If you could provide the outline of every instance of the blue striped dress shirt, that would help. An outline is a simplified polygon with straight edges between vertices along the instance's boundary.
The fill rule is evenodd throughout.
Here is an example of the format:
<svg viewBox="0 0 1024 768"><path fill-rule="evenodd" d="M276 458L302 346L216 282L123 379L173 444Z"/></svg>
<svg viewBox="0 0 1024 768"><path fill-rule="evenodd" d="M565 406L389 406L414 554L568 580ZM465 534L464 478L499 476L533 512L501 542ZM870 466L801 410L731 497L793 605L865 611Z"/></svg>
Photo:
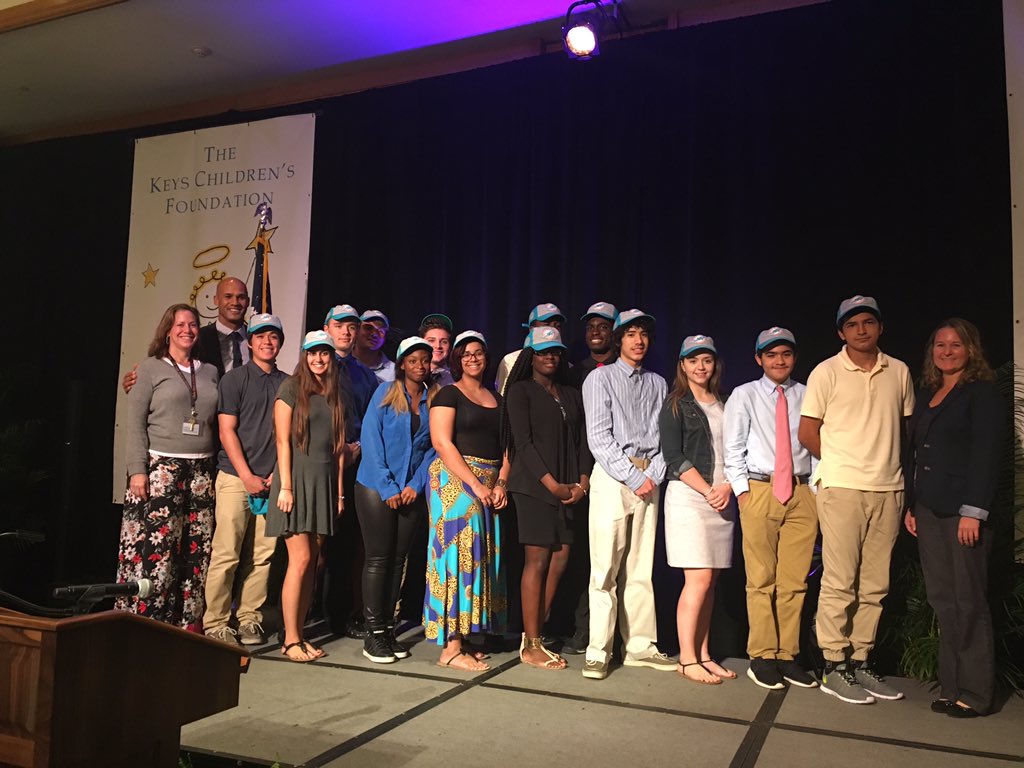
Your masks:
<svg viewBox="0 0 1024 768"><path fill-rule="evenodd" d="M663 377L641 367L633 368L621 359L596 369L584 381L582 390L587 426L588 443L595 460L612 478L635 491L643 485L645 476L660 484L665 477L665 463L660 448L658 417L667 392L667 384ZM651 465L643 472L633 465L629 457L650 459Z"/></svg>
<svg viewBox="0 0 1024 768"><path fill-rule="evenodd" d="M725 405L724 442L725 476L737 496L749 490L748 472L769 475L775 470L775 417L777 397L776 384L765 375L761 379L741 385L733 390ZM782 385L787 401L794 475L811 475L816 461L797 438L802 400L806 391L805 385L789 379Z"/></svg>

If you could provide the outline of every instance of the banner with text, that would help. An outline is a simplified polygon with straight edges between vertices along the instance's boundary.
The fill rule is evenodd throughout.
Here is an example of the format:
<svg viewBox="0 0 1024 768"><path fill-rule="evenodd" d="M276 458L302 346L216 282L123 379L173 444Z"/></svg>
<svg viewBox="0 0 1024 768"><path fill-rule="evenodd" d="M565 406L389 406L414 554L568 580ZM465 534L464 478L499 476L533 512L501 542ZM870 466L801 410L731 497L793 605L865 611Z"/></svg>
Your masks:
<svg viewBox="0 0 1024 768"><path fill-rule="evenodd" d="M305 114L137 140L135 150L131 216L121 343L121 373L144 358L163 311L173 303L186 302L198 308L202 326L216 321L214 296L218 283L227 276L245 281L252 303L249 314L271 302L269 310L281 318L287 336L278 366L290 374L298 359L299 340L304 332L315 122L315 115ZM125 396L119 387L114 442L113 501L121 503L126 485L123 431Z"/></svg>

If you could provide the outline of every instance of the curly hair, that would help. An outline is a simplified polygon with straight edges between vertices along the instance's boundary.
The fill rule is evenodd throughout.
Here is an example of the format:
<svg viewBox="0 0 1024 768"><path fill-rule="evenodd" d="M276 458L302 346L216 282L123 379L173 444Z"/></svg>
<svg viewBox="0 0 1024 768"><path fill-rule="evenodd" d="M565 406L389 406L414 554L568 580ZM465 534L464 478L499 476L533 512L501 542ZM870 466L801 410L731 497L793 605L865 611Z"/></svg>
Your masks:
<svg viewBox="0 0 1024 768"><path fill-rule="evenodd" d="M937 335L943 329L950 328L957 334L968 356L967 363L956 385L961 386L977 380L994 381L995 375L985 356L979 331L973 323L958 317L952 317L941 322L932 332L925 346L920 385L933 391L941 388L943 377L934 362L933 349Z"/></svg>

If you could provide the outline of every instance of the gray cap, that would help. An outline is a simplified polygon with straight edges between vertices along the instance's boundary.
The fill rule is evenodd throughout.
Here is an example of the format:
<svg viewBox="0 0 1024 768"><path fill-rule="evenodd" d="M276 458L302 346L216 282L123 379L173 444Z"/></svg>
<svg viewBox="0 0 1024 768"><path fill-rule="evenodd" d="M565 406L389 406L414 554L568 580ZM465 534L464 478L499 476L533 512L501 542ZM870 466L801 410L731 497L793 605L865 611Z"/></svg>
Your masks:
<svg viewBox="0 0 1024 768"><path fill-rule="evenodd" d="M617 329L641 318L645 318L652 322L655 322L655 318L639 309L633 308L621 312L617 315L613 325L613 329Z"/></svg>
<svg viewBox="0 0 1024 768"><path fill-rule="evenodd" d="M690 336L685 338L681 346L679 356L680 359L692 356L701 351L707 351L717 356L717 351L712 337L701 334Z"/></svg>
<svg viewBox="0 0 1024 768"><path fill-rule="evenodd" d="M836 322L838 328L841 328L846 319L854 315L864 312L868 312L872 314L881 321L881 315L879 307L875 299L869 296L856 295L841 302L837 313Z"/></svg>
<svg viewBox="0 0 1024 768"><path fill-rule="evenodd" d="M780 344L787 344L795 348L796 344L795 338L792 333L788 329L776 326L764 330L758 335L755 347L755 353L758 354Z"/></svg>

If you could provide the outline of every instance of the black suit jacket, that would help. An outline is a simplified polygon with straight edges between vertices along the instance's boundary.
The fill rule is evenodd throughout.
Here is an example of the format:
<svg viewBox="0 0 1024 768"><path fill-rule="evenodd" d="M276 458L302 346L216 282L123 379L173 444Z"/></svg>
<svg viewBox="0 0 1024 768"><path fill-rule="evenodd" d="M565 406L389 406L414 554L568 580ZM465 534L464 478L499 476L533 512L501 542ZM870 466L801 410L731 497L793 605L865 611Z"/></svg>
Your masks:
<svg viewBox="0 0 1024 768"><path fill-rule="evenodd" d="M217 369L220 378L224 377L225 367L221 352L219 336L215 322L200 328L197 343L195 357L204 363L214 365Z"/></svg>
<svg viewBox="0 0 1024 768"><path fill-rule="evenodd" d="M926 417L934 390L918 390L914 413L910 420L903 462L907 504L911 508L918 501L941 517L957 517L963 504L991 512L996 490L999 458L1008 416L1005 402L992 382L975 381L953 389L933 411L930 423Z"/></svg>
<svg viewBox="0 0 1024 768"><path fill-rule="evenodd" d="M539 479L549 472L558 483L578 483L581 474L590 475L593 463L586 435L585 415L580 390L568 385L559 385L559 395L566 414L564 420L558 403L543 389L530 379L514 383L506 391L505 406L515 446L515 456L512 462L508 484L509 490L536 498L551 505L559 503L542 484Z"/></svg>

